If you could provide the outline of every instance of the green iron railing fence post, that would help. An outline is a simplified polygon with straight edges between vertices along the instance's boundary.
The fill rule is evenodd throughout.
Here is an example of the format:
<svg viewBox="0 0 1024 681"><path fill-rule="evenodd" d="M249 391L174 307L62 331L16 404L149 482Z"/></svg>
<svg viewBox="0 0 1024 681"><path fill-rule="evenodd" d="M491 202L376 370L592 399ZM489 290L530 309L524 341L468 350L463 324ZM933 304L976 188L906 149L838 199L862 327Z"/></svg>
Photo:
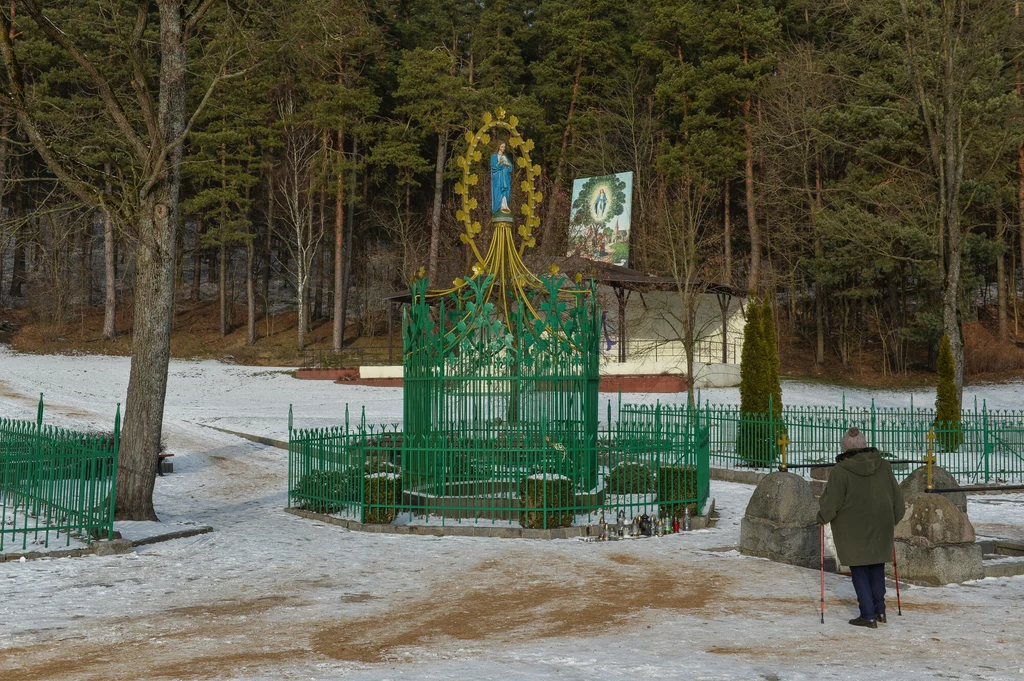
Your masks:
<svg viewBox="0 0 1024 681"><path fill-rule="evenodd" d="M984 477L986 484L990 479L990 455L992 452L992 444L989 435L989 431L987 405L987 401L983 402L982 417L983 443L983 455Z"/></svg>
<svg viewBox="0 0 1024 681"><path fill-rule="evenodd" d="M43 393L41 392L40 394L37 411L37 419L36 421L37 431L41 431L42 427L43 415L44 410Z"/></svg>
<svg viewBox="0 0 1024 681"><path fill-rule="evenodd" d="M108 518L108 539L113 539L114 525L114 517L116 505L117 474L119 463L119 453L121 422L121 403L117 402L114 424L113 447L113 474L109 497Z"/></svg>
<svg viewBox="0 0 1024 681"><path fill-rule="evenodd" d="M877 449L876 426L876 420L875 401L873 397L871 400L870 413L871 437L870 446Z"/></svg>

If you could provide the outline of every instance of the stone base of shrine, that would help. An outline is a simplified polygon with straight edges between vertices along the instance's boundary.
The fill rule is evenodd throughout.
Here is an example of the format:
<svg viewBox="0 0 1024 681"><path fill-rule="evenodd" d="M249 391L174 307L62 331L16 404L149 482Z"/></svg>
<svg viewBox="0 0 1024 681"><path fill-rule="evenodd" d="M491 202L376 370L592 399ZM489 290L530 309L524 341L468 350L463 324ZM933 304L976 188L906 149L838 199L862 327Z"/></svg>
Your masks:
<svg viewBox="0 0 1024 681"><path fill-rule="evenodd" d="M301 379L330 380L340 384L383 387L401 387L403 383L402 366L363 366L328 369L301 369L296 371L296 377ZM608 373L601 376L599 391L606 393L678 393L687 391L687 379L685 375L674 373L642 373L630 374Z"/></svg>

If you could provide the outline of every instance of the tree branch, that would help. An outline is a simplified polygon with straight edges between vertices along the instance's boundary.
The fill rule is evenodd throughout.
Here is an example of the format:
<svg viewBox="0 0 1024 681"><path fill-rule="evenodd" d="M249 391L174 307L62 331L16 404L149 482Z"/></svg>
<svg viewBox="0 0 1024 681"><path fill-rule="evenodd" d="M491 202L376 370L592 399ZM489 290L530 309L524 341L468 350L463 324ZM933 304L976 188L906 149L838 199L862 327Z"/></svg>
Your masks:
<svg viewBox="0 0 1024 681"><path fill-rule="evenodd" d="M133 147L140 161L144 161L151 151L137 133L129 121L124 110L107 80L77 46L55 25L44 15L35 0L21 0L29 13L50 40L62 48L88 73L97 87L104 103L115 124Z"/></svg>
<svg viewBox="0 0 1024 681"><path fill-rule="evenodd" d="M223 71L212 79L203 97L190 118L181 134L169 144L160 146L160 153L149 168L149 172L140 192L140 196L146 196L159 179L163 171L164 164L169 154L184 143L198 118L204 110L217 85L222 81L241 76L249 72L253 67L240 70L226 75Z"/></svg>
<svg viewBox="0 0 1024 681"><path fill-rule="evenodd" d="M198 6L191 12L185 22L184 31L186 38L192 34L199 22L201 22L205 15L212 6L215 0L202 0Z"/></svg>
<svg viewBox="0 0 1024 681"><path fill-rule="evenodd" d="M6 12L0 9L0 51L8 77L8 90L0 96L2 103L14 110L20 123L33 146L53 173L79 198L84 202L95 207L104 206L104 201L102 195L86 183L78 179L66 168L30 116L24 93L24 86L20 65L15 54L11 37L11 26Z"/></svg>
<svg viewBox="0 0 1024 681"><path fill-rule="evenodd" d="M140 0L137 9L137 17L129 45L129 50L133 72L132 85L141 109L150 140L155 144L163 141L159 131L159 124L154 105L149 89L149 78L144 69L144 61L140 52L140 45L148 24L148 13L149 5L148 0Z"/></svg>

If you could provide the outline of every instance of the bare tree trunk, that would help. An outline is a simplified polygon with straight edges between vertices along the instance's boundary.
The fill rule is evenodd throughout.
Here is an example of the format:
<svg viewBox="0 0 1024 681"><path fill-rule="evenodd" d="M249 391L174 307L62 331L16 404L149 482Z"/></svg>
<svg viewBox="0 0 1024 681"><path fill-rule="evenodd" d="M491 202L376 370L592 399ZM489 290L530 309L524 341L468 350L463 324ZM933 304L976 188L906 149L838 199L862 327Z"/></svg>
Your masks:
<svg viewBox="0 0 1024 681"><path fill-rule="evenodd" d="M747 220L750 239L750 270L748 276L748 291L758 292L760 284L761 254L761 234L757 223L754 193L753 150L753 127L750 121L751 100L748 96L743 105L745 140L745 183ZM748 63L749 59L748 47L744 44L743 49L744 63Z"/></svg>
<svg viewBox="0 0 1024 681"><path fill-rule="evenodd" d="M116 325L116 271L115 240L113 222L109 211L104 211L104 236L105 292L104 315L103 338L110 340L117 336ZM108 194L112 192L111 184L108 180L105 187ZM109 164L105 164L105 173L109 176L111 171Z"/></svg>
<svg viewBox="0 0 1024 681"><path fill-rule="evenodd" d="M344 133L340 128L337 132L337 143L338 165L336 188L335 232L334 253L334 287L332 349L336 352L341 352L344 338L344 330L342 326L342 301L344 246L344 194L343 167L342 162L344 151Z"/></svg>
<svg viewBox="0 0 1024 681"><path fill-rule="evenodd" d="M254 272L255 260L255 245L253 239L247 240L246 248L246 286L247 308L247 337L246 342L248 346L253 346L256 341L256 296Z"/></svg>
<svg viewBox="0 0 1024 681"><path fill-rule="evenodd" d="M1024 302L1024 221L1019 225L1018 238L1019 258L1018 262L1020 266L1021 274L1021 295L1019 299L1017 296L1016 272L1011 273L1011 281L1014 289L1015 299ZM1015 326L1017 323L1017 317L1015 311Z"/></svg>
<svg viewBox="0 0 1024 681"><path fill-rule="evenodd" d="M220 336L224 337L228 334L227 313L227 246L225 241L222 241L219 247L219 298Z"/></svg>
<svg viewBox="0 0 1024 681"><path fill-rule="evenodd" d="M16 297L20 297L24 294L22 290L26 280L27 246L27 233L28 227L26 223L19 227L15 233L12 272L12 278L9 290L9 294L12 298Z"/></svg>
<svg viewBox="0 0 1024 681"><path fill-rule="evenodd" d="M727 177L724 182L723 217L723 234L724 256L724 283L730 286L732 285L732 259L730 197L730 181Z"/></svg>
<svg viewBox="0 0 1024 681"><path fill-rule="evenodd" d="M86 222L80 235L81 239L80 250L81 264L80 282L82 289L82 307L90 307L92 303L92 256L93 218L95 214L92 214Z"/></svg>
<svg viewBox="0 0 1024 681"><path fill-rule="evenodd" d="M315 262L314 268L315 272L312 308L311 321L315 321L322 318L322 304L324 279L323 256L324 248L318 244L316 249Z"/></svg>
<svg viewBox="0 0 1024 681"><path fill-rule="evenodd" d="M825 314L824 287L821 282L820 276L815 276L814 284L815 306L815 332L816 336L815 353L815 363L821 366L824 362L825 344ZM820 166L816 158L815 171L815 184L814 211L820 211L822 204L822 186ZM823 243L820 234L817 233L818 229L816 216L812 215L815 228L815 256L820 262L824 256Z"/></svg>
<svg viewBox="0 0 1024 681"><path fill-rule="evenodd" d="M1024 287L1024 142L1018 148L1018 245L1019 249L1022 278L1022 287ZM1013 271L1011 278L1013 284L1015 301L1017 300L1016 281L1016 273Z"/></svg>
<svg viewBox="0 0 1024 681"><path fill-rule="evenodd" d="M140 200L139 229L140 238L136 251L137 266L134 299L133 347L117 481L115 518L131 520L156 520L152 497L161 438L168 372L173 315L175 231L178 219L181 155L181 145L175 143L184 133L186 122L186 49L181 0L158 0L161 48L159 100L159 118L164 144L169 146L166 168L149 195Z"/></svg>
<svg viewBox="0 0 1024 681"><path fill-rule="evenodd" d="M1006 253L1001 250L996 259L997 271L997 298L998 320L998 337L1001 342L1007 342L1009 337L1007 309ZM1006 222L1001 211L997 213L997 228L996 237L997 245L1001 246L1005 245Z"/></svg>
<svg viewBox="0 0 1024 681"><path fill-rule="evenodd" d="M276 202L273 195L274 188L272 177L268 181L268 198L266 232L263 246L262 265L262 296L264 303L264 315L269 319L270 314L269 289L271 270L272 246Z"/></svg>
<svg viewBox="0 0 1024 681"><path fill-rule="evenodd" d="M201 237L203 224L201 219L196 219L195 241L193 255L193 268L191 284L191 297L192 301L198 302L200 298L200 294L202 262Z"/></svg>
<svg viewBox="0 0 1024 681"><path fill-rule="evenodd" d="M298 316L297 322L298 328L298 348L301 352L305 347L305 342L308 323L308 283L309 275L306 267L304 263L305 257L300 255L297 261L297 272L298 294L297 308Z"/></svg>
<svg viewBox="0 0 1024 681"><path fill-rule="evenodd" d="M439 131L438 136L437 155L435 169L434 201L431 219L431 233L429 249L427 273L429 279L434 279L438 264L441 222L441 217L444 171L446 162L447 142L447 133Z"/></svg>
<svg viewBox="0 0 1024 681"><path fill-rule="evenodd" d="M349 288L354 229L354 200L357 179L358 137L353 136L352 167L350 194L351 194L348 217L347 237L345 241L342 288L340 295L342 299L342 330L346 329L347 315L347 308Z"/></svg>
<svg viewBox="0 0 1024 681"><path fill-rule="evenodd" d="M750 268L747 287L750 292L758 292L760 283L761 255L761 234L757 223L754 193L753 160L753 130L751 125L748 121L745 125L746 148L745 169L745 184L747 221L750 238ZM744 106L749 111L749 100Z"/></svg>

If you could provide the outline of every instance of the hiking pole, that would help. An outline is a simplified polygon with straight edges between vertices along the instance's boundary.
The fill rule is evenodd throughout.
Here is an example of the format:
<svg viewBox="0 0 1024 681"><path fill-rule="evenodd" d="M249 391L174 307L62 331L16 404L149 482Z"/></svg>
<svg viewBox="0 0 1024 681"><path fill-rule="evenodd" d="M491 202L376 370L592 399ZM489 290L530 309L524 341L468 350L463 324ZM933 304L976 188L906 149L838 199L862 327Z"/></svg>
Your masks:
<svg viewBox="0 0 1024 681"><path fill-rule="evenodd" d="M820 594L821 624L824 624L824 542L824 525L820 525L820 545L821 549L820 554L820 576L821 590Z"/></svg>
<svg viewBox="0 0 1024 681"><path fill-rule="evenodd" d="M894 565L894 573L896 585L896 589L898 609L898 615L901 616L902 614L901 609L900 594L898 572L898 568L896 558L896 550L894 545L893 553Z"/></svg>

